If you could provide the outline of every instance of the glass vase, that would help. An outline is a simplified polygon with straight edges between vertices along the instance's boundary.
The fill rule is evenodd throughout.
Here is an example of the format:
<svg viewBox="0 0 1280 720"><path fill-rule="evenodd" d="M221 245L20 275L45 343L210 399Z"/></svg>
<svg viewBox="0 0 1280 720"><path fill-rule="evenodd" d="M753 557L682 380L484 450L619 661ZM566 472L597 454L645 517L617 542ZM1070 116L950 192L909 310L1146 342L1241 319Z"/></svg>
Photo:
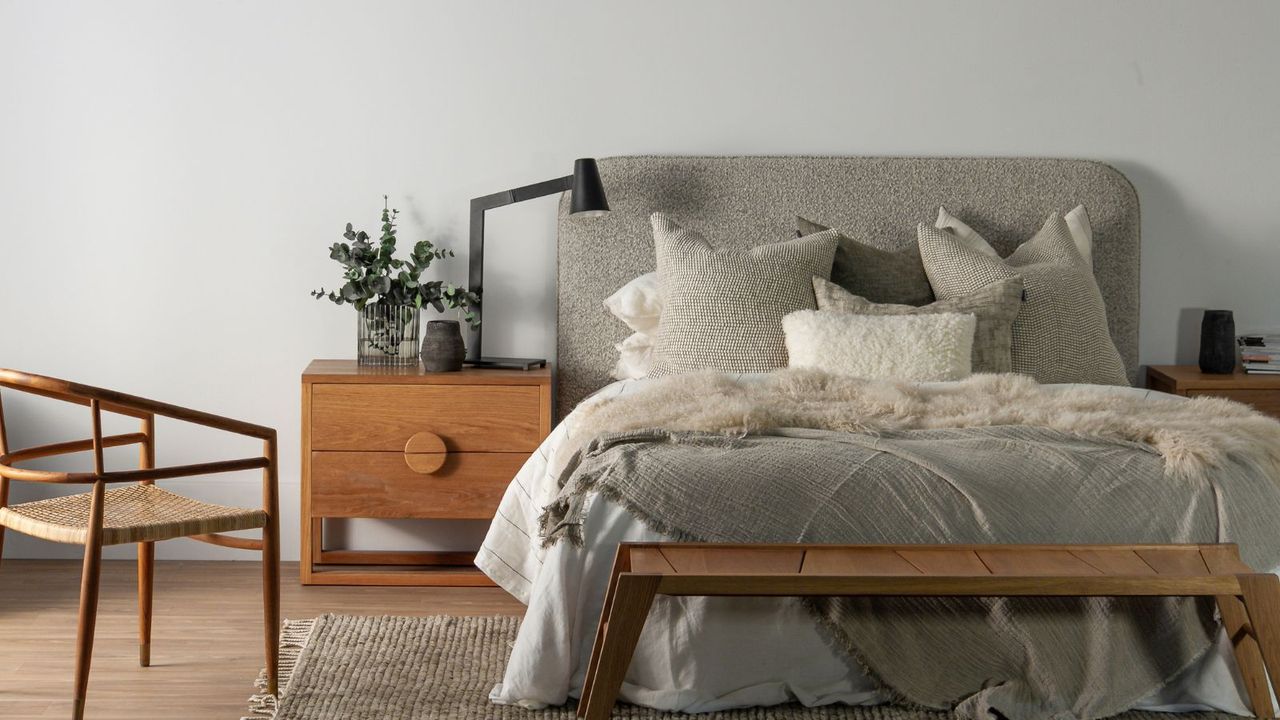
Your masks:
<svg viewBox="0 0 1280 720"><path fill-rule="evenodd" d="M418 362L418 351L420 339L420 309L412 305L395 305L380 303L370 303L357 313L357 362L362 365L397 366L415 366Z"/></svg>

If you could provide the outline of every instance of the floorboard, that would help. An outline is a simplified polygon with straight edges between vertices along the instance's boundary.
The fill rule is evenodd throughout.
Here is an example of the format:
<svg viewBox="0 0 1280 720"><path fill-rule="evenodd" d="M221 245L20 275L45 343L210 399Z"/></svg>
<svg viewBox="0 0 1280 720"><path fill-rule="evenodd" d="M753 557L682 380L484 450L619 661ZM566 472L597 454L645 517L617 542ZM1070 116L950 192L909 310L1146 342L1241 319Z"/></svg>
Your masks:
<svg viewBox="0 0 1280 720"><path fill-rule="evenodd" d="M157 562L151 668L138 667L135 566L132 562L104 561L97 634L86 717L91 720L236 720L243 715L253 682L262 665L261 565L248 562ZM0 719L27 720L70 717L80 563L71 561L4 560L0 565ZM302 587L297 581L297 564L282 567L282 617L307 618L322 614L463 615L523 614L523 605L498 588Z"/></svg>

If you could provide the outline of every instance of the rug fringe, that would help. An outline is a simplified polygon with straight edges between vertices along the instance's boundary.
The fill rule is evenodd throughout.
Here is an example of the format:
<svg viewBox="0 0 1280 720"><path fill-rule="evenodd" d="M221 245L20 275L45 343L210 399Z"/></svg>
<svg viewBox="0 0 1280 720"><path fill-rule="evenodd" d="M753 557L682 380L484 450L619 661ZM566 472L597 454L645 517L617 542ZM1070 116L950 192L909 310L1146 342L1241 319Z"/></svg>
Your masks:
<svg viewBox="0 0 1280 720"><path fill-rule="evenodd" d="M285 619L281 633L278 663L279 673L279 695L283 696L287 689L302 651L308 643L317 621L313 619L292 621ZM249 696L249 714L240 720L274 720L278 711L278 697L265 692L267 688L267 678L265 667L253 683L262 693Z"/></svg>

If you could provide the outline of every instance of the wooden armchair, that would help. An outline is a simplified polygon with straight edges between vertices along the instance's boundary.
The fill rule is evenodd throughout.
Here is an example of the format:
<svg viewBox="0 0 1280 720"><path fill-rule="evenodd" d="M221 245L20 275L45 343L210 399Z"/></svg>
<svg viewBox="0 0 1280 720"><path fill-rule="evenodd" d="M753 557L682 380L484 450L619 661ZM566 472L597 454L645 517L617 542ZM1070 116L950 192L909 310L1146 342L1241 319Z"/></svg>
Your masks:
<svg viewBox="0 0 1280 720"><path fill-rule="evenodd" d="M277 693L279 612L279 535L277 437L274 429L111 391L17 371L0 369L0 387L90 407L92 438L13 450L8 446L3 405L0 401L0 550L2 554L5 528L50 541L85 545L79 616L73 718L83 718L96 621L102 546L137 542L139 603L140 665L149 666L155 541L186 537L216 545L263 552L263 564L266 664L270 693ZM263 440L262 456L160 468L155 467L155 416L162 416ZM249 510L208 504L177 495L154 486L156 480L261 468L263 472L262 508ZM65 484L93 484L87 493L8 506L9 480ZM93 471L69 473L26 469L15 466L27 460L80 452L93 452ZM108 471L104 466L103 449L138 444L138 469ZM103 436L101 418L103 411L136 418L141 422L140 432ZM225 535L219 533L262 528L261 541ZM108 491L108 483L137 483Z"/></svg>

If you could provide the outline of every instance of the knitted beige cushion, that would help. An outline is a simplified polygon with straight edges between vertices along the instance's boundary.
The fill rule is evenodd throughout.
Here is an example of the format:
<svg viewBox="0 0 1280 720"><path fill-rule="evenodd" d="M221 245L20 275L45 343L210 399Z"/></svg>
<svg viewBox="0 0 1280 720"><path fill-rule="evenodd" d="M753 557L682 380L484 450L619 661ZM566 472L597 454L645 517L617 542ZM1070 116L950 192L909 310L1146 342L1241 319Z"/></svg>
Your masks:
<svg viewBox="0 0 1280 720"><path fill-rule="evenodd" d="M965 246L951 232L920 224L917 229L918 242L924 266L936 295L941 299L959 298L997 281L1022 277L1027 298L1012 326L1011 362L1013 371L1028 374L1043 383L1081 383L1128 385L1125 368L1109 332L1104 301L1092 273L1076 247L1063 216L1055 212L1033 238L1019 246L1008 258L1000 259Z"/></svg>
<svg viewBox="0 0 1280 720"><path fill-rule="evenodd" d="M788 366L781 319L792 311L817 308L811 281L814 276L829 278L838 233L830 231L746 250L715 249L696 232L679 226L670 216L655 212L651 218L655 243L657 270L664 302L655 343L650 378L708 368L729 372L764 372Z"/></svg>
<svg viewBox="0 0 1280 720"><path fill-rule="evenodd" d="M831 274L831 281L843 288L874 303L891 303L916 306L926 305L934 301L935 297L923 267L918 248L914 247L892 252L876 248L840 234ZM825 231L830 228L798 216L795 224L800 237Z"/></svg>
<svg viewBox="0 0 1280 720"><path fill-rule="evenodd" d="M999 281L968 294L919 307L895 304L878 304L856 295L830 281L814 277L813 284L819 310L868 315L898 315L969 314L975 316L976 326L972 349L972 372L1002 373L1011 371L1011 353L1012 327L1022 305L1023 284L1020 278Z"/></svg>

